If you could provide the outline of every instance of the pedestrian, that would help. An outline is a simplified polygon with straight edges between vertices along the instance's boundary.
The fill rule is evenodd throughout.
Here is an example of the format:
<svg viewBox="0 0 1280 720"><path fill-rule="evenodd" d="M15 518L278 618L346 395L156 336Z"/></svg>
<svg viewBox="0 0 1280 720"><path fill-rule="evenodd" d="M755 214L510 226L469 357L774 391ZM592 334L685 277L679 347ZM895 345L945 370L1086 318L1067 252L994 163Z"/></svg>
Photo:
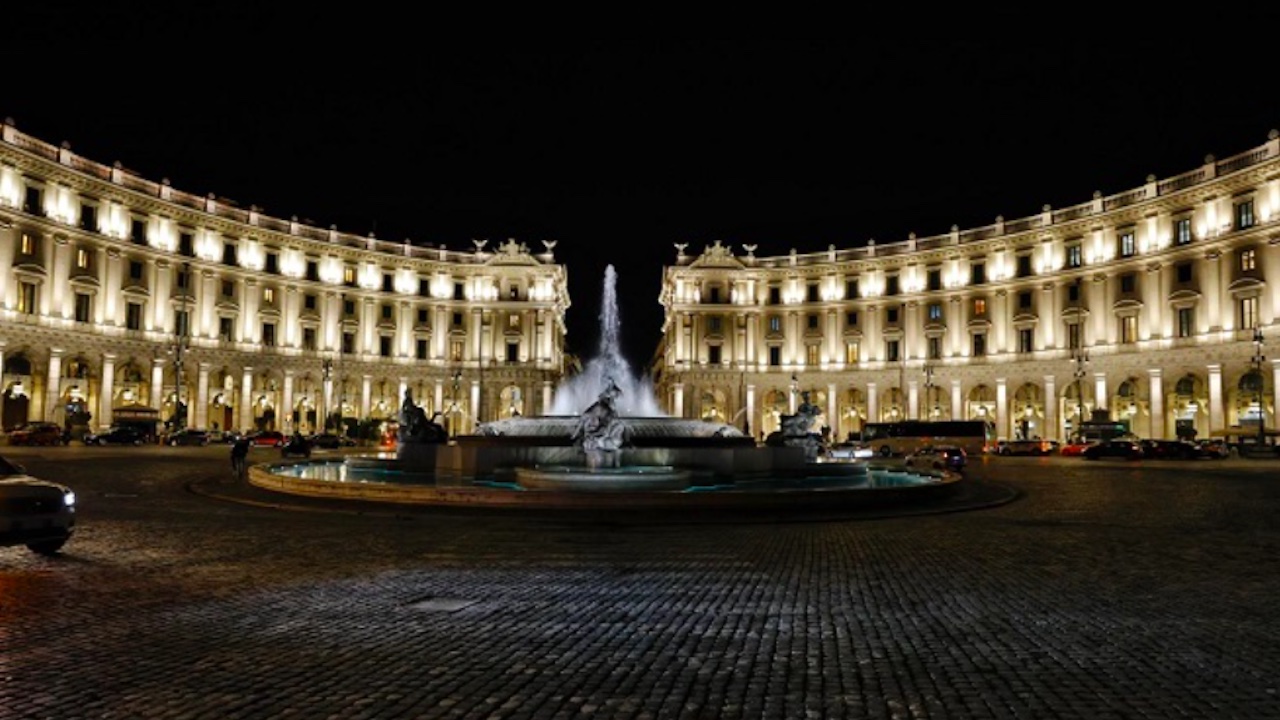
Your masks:
<svg viewBox="0 0 1280 720"><path fill-rule="evenodd" d="M244 480L247 476L247 457L250 447L250 440L246 437L240 437L233 444L231 450L231 460L233 472L235 476L238 480Z"/></svg>

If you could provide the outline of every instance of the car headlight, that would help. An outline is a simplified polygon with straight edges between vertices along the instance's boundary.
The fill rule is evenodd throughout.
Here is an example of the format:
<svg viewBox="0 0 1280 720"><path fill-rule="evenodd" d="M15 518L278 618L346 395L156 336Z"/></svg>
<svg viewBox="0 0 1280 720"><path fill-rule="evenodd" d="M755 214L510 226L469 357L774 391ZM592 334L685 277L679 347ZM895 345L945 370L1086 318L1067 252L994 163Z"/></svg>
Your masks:
<svg viewBox="0 0 1280 720"><path fill-rule="evenodd" d="M858 448L853 451L853 456L856 458L866 458L873 457L874 451L869 448Z"/></svg>
<svg viewBox="0 0 1280 720"><path fill-rule="evenodd" d="M68 490L64 492L63 497L64 506L69 507L74 507L76 499L74 491Z"/></svg>

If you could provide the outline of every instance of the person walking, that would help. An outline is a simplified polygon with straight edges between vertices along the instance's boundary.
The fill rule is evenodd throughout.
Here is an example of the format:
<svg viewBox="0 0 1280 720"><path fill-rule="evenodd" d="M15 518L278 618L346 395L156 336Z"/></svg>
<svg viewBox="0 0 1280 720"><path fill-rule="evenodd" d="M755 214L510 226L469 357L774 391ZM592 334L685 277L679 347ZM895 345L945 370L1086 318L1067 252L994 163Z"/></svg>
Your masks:
<svg viewBox="0 0 1280 720"><path fill-rule="evenodd" d="M247 456L250 450L251 442L247 436L242 436L235 441L231 449L231 460L233 472L238 481L247 479Z"/></svg>

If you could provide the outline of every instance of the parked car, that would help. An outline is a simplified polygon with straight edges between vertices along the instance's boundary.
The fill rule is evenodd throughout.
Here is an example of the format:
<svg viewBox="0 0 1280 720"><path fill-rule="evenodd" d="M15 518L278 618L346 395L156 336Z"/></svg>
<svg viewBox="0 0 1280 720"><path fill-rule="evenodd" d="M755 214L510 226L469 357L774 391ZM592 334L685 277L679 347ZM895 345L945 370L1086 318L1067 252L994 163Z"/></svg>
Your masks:
<svg viewBox="0 0 1280 720"><path fill-rule="evenodd" d="M355 441L347 437L332 433L320 433L312 435L309 439L313 447L328 449L336 449L355 445Z"/></svg>
<svg viewBox="0 0 1280 720"><path fill-rule="evenodd" d="M1212 459L1224 459L1230 457L1230 449L1225 440L1218 438L1211 438L1199 441L1198 443L1202 456Z"/></svg>
<svg viewBox="0 0 1280 720"><path fill-rule="evenodd" d="M1055 441L1035 439L1037 440L1013 440L1000 443L997 450L998 454L1007 456L1018 455L1041 456L1053 454Z"/></svg>
<svg viewBox="0 0 1280 720"><path fill-rule="evenodd" d="M287 441L280 447L282 458L297 457L310 457L312 447L310 442L304 437L298 434L289 437Z"/></svg>
<svg viewBox="0 0 1280 720"><path fill-rule="evenodd" d="M926 446L907 454L904 459L904 466L909 468L918 469L922 468L961 471L967 463L967 455L961 447L943 445Z"/></svg>
<svg viewBox="0 0 1280 720"><path fill-rule="evenodd" d="M1086 450L1096 444L1098 441L1086 440L1075 440L1063 444L1060 449L1060 454L1064 456L1082 456Z"/></svg>
<svg viewBox="0 0 1280 720"><path fill-rule="evenodd" d="M1182 440L1161 440L1147 439L1139 443L1145 458L1150 459L1167 459L1186 460L1197 459L1203 456L1198 445Z"/></svg>
<svg viewBox="0 0 1280 720"><path fill-rule="evenodd" d="M166 438L165 443L170 446L207 446L210 442L209 433L204 430L187 428L171 434Z"/></svg>
<svg viewBox="0 0 1280 720"><path fill-rule="evenodd" d="M24 545L33 552L46 555L56 554L73 534L75 527L75 495L71 488L61 484L28 476L22 466L0 457L0 546Z"/></svg>
<svg viewBox="0 0 1280 720"><path fill-rule="evenodd" d="M147 439L145 432L138 428L130 426L115 426L101 433L89 433L84 436L83 440L86 445L100 445L117 444L138 446L143 444Z"/></svg>
<svg viewBox="0 0 1280 720"><path fill-rule="evenodd" d="M861 443L856 443L849 442L845 443L839 443L831 447L828 452L829 457L836 459L863 459L873 457L875 453L871 448Z"/></svg>
<svg viewBox="0 0 1280 720"><path fill-rule="evenodd" d="M286 438L282 432L276 431L259 431L248 436L252 447L281 447L286 443Z"/></svg>
<svg viewBox="0 0 1280 720"><path fill-rule="evenodd" d="M1094 460L1105 458L1120 458L1130 460L1137 460L1145 457L1139 443L1125 439L1112 439L1110 440L1102 441L1086 449L1082 455L1085 459Z"/></svg>
<svg viewBox="0 0 1280 720"><path fill-rule="evenodd" d="M49 446L66 444L69 438L59 426L50 422L29 422L12 431L9 436L9 444L14 445L32 445Z"/></svg>

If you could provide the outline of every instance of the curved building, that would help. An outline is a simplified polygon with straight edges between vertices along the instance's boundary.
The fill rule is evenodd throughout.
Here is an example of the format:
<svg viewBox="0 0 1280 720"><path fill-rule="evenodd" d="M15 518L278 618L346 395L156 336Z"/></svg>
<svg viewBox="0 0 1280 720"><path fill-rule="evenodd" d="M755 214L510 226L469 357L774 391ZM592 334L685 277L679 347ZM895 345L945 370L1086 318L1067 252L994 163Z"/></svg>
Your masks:
<svg viewBox="0 0 1280 720"><path fill-rule="evenodd" d="M1220 161L1208 156L1203 166L1108 197L1097 194L1087 202L978 228L886 244L776 257L756 257L750 245L737 252L717 242L694 254L678 244L675 264L665 268L660 301L665 309L663 340L654 363L659 391L674 415L730 421L760 437L778 428L780 414L793 413L803 392L825 412L822 421L836 439L856 434L865 422L905 419L989 419L1000 437L1068 438L1084 419L1106 418L1144 437L1207 436L1233 428L1273 427L1280 363L1266 359L1267 345L1274 343L1280 292L1280 136L1274 130L1265 144Z"/></svg>
<svg viewBox="0 0 1280 720"><path fill-rule="evenodd" d="M246 210L212 195L201 198L142 178L119 166L106 167L20 132L7 119L0 140L0 354L4 429L29 420L50 420L69 427L101 428L123 420L167 422L184 403L187 425L212 429L312 431L339 415L345 425L396 418L406 388L429 415L439 412L451 432L468 432L477 421L544 411L564 367L564 313L569 305L565 267L556 263L550 241L534 252L515 240L460 251L364 238L270 217L254 206Z"/></svg>

